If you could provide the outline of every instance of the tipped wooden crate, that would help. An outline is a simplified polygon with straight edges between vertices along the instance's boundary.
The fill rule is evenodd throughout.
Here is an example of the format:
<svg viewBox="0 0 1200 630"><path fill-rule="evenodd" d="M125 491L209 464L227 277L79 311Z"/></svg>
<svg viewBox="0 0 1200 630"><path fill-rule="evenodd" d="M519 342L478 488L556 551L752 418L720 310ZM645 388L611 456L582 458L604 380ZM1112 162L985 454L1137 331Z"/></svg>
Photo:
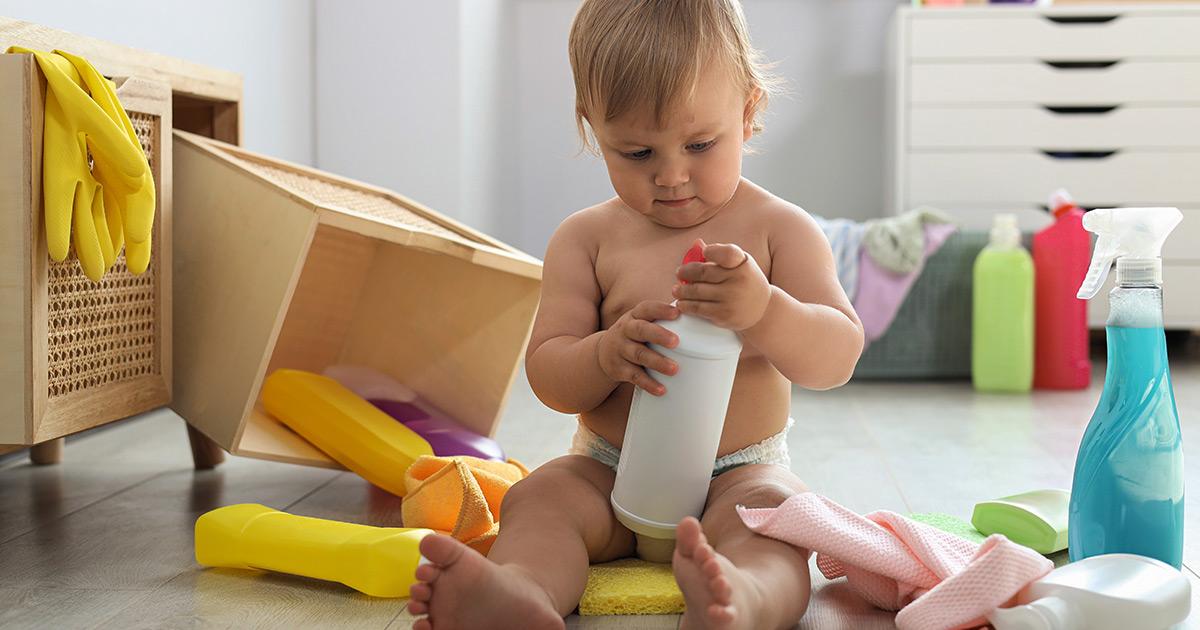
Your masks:
<svg viewBox="0 0 1200 630"><path fill-rule="evenodd" d="M117 80L117 93L130 118L150 162L158 194L151 263L146 273L135 277L125 267L123 254L98 284L87 279L73 255L60 264L50 261L47 252L42 203L42 136L45 81L31 55L0 55L0 170L0 444L33 445L165 405L171 398L172 366L170 238L171 205L170 172L172 93L166 83L134 78Z"/></svg>
<svg viewBox="0 0 1200 630"><path fill-rule="evenodd" d="M175 132L175 203L179 210L175 224L175 411L230 452L274 460L337 467L333 461L263 412L259 395L264 378L277 368L296 368L319 372L331 364L356 364L386 372L479 434L493 435L532 326L540 289L540 261L391 192L252 153L205 137Z"/></svg>

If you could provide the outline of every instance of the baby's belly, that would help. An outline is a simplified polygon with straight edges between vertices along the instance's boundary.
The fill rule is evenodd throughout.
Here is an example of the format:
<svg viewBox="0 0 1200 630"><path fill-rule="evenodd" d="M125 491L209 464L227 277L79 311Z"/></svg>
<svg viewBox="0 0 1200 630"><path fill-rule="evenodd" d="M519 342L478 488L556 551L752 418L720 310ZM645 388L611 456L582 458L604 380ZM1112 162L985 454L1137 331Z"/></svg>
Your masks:
<svg viewBox="0 0 1200 630"><path fill-rule="evenodd" d="M791 385L777 370L761 357L742 359L739 365L718 450L718 457L761 441L783 430L790 413ZM581 415L581 419L590 430L619 448L622 444L634 389L633 385L624 382L598 407ZM651 371L652 377L658 373Z"/></svg>

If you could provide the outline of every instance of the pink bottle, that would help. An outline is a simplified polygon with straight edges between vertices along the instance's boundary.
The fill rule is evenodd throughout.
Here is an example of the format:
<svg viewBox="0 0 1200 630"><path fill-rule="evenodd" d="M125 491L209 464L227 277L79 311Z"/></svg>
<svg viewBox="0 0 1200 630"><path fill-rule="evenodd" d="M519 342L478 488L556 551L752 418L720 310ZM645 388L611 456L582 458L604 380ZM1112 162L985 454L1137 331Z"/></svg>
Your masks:
<svg viewBox="0 0 1200 630"><path fill-rule="evenodd" d="M1090 238L1082 225L1083 210L1076 206L1065 191L1059 189L1050 198L1056 222L1034 235L1032 252L1035 269L1035 354L1034 387L1040 389L1082 389L1088 386L1091 378L1086 301L1077 298L1076 293L1087 272L1090 261Z"/></svg>

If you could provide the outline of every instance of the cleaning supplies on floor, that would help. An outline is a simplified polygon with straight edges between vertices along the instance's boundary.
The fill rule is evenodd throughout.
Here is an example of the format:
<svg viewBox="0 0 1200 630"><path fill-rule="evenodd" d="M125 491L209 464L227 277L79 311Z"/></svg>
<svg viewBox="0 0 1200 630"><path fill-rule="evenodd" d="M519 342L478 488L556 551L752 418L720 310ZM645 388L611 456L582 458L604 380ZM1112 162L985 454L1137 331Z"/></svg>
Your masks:
<svg viewBox="0 0 1200 630"><path fill-rule="evenodd" d="M1034 269L1031 257L1021 245L1015 214L1000 214L995 217L990 242L979 254L974 264L972 355L972 379L976 389L989 392L1027 392L1032 386L1034 359Z"/></svg>
<svg viewBox="0 0 1200 630"><path fill-rule="evenodd" d="M1072 561L1109 553L1132 553L1155 558L1180 569L1182 562L1184 523L1184 472L1179 418L1171 384L1162 318L1162 282L1160 253L1164 241L1183 218L1177 208L1121 208L1093 210L1083 217L1083 227L1099 236L1090 268L1078 296L1088 300L1098 293L1115 259L1117 272L1115 288L1110 292L1110 312L1107 325L1108 366L1101 398L1085 431L1076 458L1069 510L1069 553Z"/></svg>
<svg viewBox="0 0 1200 630"><path fill-rule="evenodd" d="M983 617L1004 604L1028 584L1052 571L1053 563L1032 550L994 534L980 545L889 511L859 515L825 497L809 492L794 495L776 508L737 508L738 515L750 530L816 552L816 566L829 580L845 576L850 587L871 604L886 610L900 610L895 619L898 629L933 630L980 626L987 622Z"/></svg>
<svg viewBox="0 0 1200 630"><path fill-rule="evenodd" d="M1090 384L1091 376L1086 302L1078 299L1076 293L1086 275L1090 259L1090 239L1082 224L1084 211L1075 205L1066 191L1058 190L1052 195L1049 203L1056 221L1034 234L1032 249L1035 274L1035 350L1034 387L1040 389L1084 389Z"/></svg>
<svg viewBox="0 0 1200 630"><path fill-rule="evenodd" d="M369 402L419 435L429 443L435 455L444 457L455 456L468 456L504 462L505 458L503 451L497 442L487 437L479 435L463 427L449 418L443 413L420 399L410 402L391 400L370 399Z"/></svg>
<svg viewBox="0 0 1200 630"><path fill-rule="evenodd" d="M384 528L292 515L257 504L237 504L216 509L202 515L195 523L195 554L198 563L205 566L275 571L342 583L365 594L377 597L408 597L420 559L419 542L431 530L415 528Z"/></svg>
<svg viewBox="0 0 1200 630"><path fill-rule="evenodd" d="M498 443L490 438L478 434L466 428L426 400L422 399L415 391L382 372L368 367L352 365L335 365L322 370L325 376L332 378L412 430L429 442L435 455L446 457L463 455L505 462L505 456Z"/></svg>
<svg viewBox="0 0 1200 630"><path fill-rule="evenodd" d="M405 473L406 494L401 505L402 521L407 526L428 528L453 537L486 555L498 534L501 502L512 485L528 476L528 471L519 461L498 462L469 457L445 457L421 456Z"/></svg>
<svg viewBox="0 0 1200 630"><path fill-rule="evenodd" d="M975 504L971 523L983 535L1002 534L1012 541L1026 546L1045 555L1055 553L1067 548L1068 538L1068 507L1071 493L1060 489L1042 489Z"/></svg>
<svg viewBox="0 0 1200 630"><path fill-rule="evenodd" d="M634 392L610 501L618 520L635 533L639 557L649 561L669 562L673 551L676 525L685 516L700 516L706 500L742 345L737 334L697 316L682 314L676 319L657 322L679 338L675 349L651 344L652 349L678 364L676 375L654 374L667 390L663 396L652 395L639 388ZM684 263L704 261L702 243L698 243L685 254Z"/></svg>
<svg viewBox="0 0 1200 630"><path fill-rule="evenodd" d="M401 497L405 495L405 471L421 455L434 455L431 446L420 436L330 378L301 370L279 369L267 377L262 389L262 402L267 412L338 462L381 488Z"/></svg>
<svg viewBox="0 0 1200 630"><path fill-rule="evenodd" d="M145 271L149 264L156 201L153 175L133 126L117 98L114 85L85 59L57 49L51 53L13 46L7 52L33 54L46 80L42 157L43 192L47 249L52 260L64 261L72 248L86 276L96 282L110 269L124 246L128 270L137 275Z"/></svg>
<svg viewBox="0 0 1200 630"><path fill-rule="evenodd" d="M1132 554L1108 554L1084 559L1061 567L1022 590L1017 596L1017 605L996 610L987 617L996 630L1127 630L1133 628L1144 630L1164 630L1184 621L1190 613L1191 586L1187 577L1160 561Z"/></svg>

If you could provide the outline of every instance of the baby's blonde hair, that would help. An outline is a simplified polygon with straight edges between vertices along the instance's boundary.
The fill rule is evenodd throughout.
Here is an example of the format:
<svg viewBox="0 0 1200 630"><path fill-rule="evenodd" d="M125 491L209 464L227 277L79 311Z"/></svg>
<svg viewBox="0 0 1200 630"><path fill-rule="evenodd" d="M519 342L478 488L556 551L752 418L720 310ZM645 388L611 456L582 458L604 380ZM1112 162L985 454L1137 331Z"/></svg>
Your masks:
<svg viewBox="0 0 1200 630"><path fill-rule="evenodd" d="M574 19L569 36L569 53L576 91L576 122L583 148L596 152L584 121L611 120L631 111L651 111L658 126L663 128L668 110L693 94L702 67L711 62L723 65L748 98L756 88L762 91L752 113L752 129L757 134L764 128L759 115L765 108L770 94L778 91L779 79L768 73L759 52L752 47L739 0L584 0Z"/></svg>

